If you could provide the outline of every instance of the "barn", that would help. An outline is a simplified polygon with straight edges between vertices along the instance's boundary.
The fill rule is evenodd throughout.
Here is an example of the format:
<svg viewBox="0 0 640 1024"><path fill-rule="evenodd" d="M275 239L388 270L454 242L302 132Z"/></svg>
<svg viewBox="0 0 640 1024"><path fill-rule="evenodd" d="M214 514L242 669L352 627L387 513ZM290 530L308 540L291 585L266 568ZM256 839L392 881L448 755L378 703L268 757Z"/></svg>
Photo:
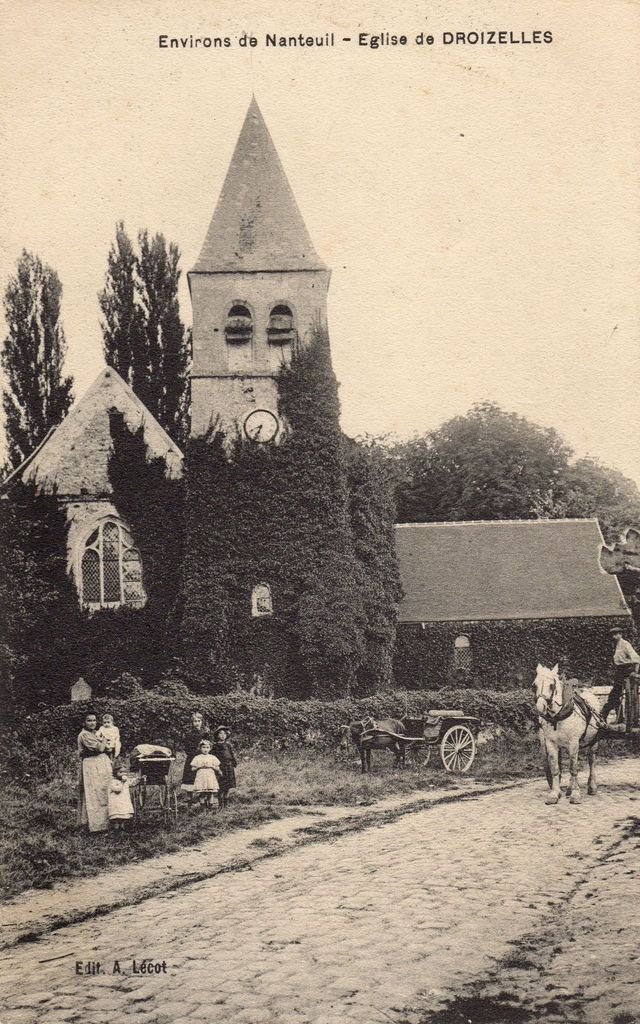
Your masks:
<svg viewBox="0 0 640 1024"><path fill-rule="evenodd" d="M397 685L409 688L431 687L453 681L486 685L500 689L529 683L538 661L551 664L565 657L571 671L581 679L605 679L613 656L609 631L613 625L631 626L631 615L616 577L606 572L599 563L603 540L597 519L538 520L397 524L396 546L404 592L399 610L397 643L394 670Z"/></svg>

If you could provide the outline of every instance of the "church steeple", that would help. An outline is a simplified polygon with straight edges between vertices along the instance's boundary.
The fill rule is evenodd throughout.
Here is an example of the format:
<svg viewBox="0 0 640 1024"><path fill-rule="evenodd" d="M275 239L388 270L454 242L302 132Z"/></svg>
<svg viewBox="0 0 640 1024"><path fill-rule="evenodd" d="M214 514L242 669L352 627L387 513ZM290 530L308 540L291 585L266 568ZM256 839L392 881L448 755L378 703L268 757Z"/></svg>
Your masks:
<svg viewBox="0 0 640 1024"><path fill-rule="evenodd" d="M193 435L203 434L215 423L229 435L239 430L258 441L281 437L286 427L278 412L277 374L282 364L290 360L295 343L304 344L313 322L326 320L326 298L331 274L316 252L255 98L251 102L197 263L188 275L193 307L193 363L191 382Z"/></svg>
<svg viewBox="0 0 640 1024"><path fill-rule="evenodd" d="M256 100L252 98L199 258L193 272L313 270L326 270L315 250Z"/></svg>

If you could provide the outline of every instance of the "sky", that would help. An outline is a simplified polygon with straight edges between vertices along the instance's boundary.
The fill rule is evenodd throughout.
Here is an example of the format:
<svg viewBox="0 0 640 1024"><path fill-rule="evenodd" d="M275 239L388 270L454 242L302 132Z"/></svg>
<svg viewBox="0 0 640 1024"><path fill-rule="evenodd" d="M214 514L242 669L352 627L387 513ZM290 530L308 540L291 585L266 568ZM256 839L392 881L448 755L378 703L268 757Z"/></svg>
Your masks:
<svg viewBox="0 0 640 1024"><path fill-rule="evenodd" d="M639 5L625 0L576 0L354 3L346 2L262 4L240 0L126 0L25 0L20 6L0 0L3 107L0 206L0 285L3 290L23 247L38 254L58 272L63 285L63 319L78 397L102 368L98 302L116 222L122 219L132 236L141 228L162 232L182 250L181 311L186 323L192 318L185 273L197 259L251 95L255 93L319 256L333 269L328 313L333 359L340 386L343 429L350 434L421 434L486 399L559 431L579 455L591 454L640 482L640 191L637 178L640 147ZM552 44L444 44L443 33L501 30L530 38L534 30L552 32ZM289 36L335 34L335 47L265 48L265 33ZM228 48L160 48L159 36L229 36ZM360 32L407 34L407 46L358 46ZM245 31L259 39L255 49L237 45ZM432 46L413 43L419 32L434 35Z"/></svg>

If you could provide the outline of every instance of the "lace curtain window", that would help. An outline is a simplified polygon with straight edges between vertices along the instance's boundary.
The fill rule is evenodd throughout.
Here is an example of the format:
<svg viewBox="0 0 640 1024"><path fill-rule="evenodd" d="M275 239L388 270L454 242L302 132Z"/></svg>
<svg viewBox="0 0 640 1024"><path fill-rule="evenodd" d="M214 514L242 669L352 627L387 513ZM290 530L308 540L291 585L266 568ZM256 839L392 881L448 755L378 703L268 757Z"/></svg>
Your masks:
<svg viewBox="0 0 640 1024"><path fill-rule="evenodd" d="M469 637L465 635L460 635L455 638L454 645L454 668L459 671L467 673L471 672L472 666L472 656L471 641Z"/></svg>

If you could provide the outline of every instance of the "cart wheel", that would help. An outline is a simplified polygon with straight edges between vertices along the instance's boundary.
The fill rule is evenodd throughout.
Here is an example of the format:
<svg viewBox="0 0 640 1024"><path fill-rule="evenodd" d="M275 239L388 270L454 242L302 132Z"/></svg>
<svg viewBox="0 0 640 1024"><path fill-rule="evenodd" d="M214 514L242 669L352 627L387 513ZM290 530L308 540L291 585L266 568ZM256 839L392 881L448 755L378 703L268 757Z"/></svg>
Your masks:
<svg viewBox="0 0 640 1024"><path fill-rule="evenodd" d="M168 784L166 784L159 789L159 803L161 808L165 809L168 805L168 795L169 791Z"/></svg>
<svg viewBox="0 0 640 1024"><path fill-rule="evenodd" d="M451 772L463 773L468 771L474 761L476 750L476 743L472 732L466 725L456 725L449 728L445 733L440 743L440 752L442 763L446 771Z"/></svg>
<svg viewBox="0 0 640 1024"><path fill-rule="evenodd" d="M431 759L432 745L426 743L423 749L422 765L424 766L428 765Z"/></svg>
<svg viewBox="0 0 640 1024"><path fill-rule="evenodd" d="M147 790L146 781L146 777L142 776L140 780L139 784L137 788L138 792L138 802L140 810L144 808L146 801L146 788Z"/></svg>

